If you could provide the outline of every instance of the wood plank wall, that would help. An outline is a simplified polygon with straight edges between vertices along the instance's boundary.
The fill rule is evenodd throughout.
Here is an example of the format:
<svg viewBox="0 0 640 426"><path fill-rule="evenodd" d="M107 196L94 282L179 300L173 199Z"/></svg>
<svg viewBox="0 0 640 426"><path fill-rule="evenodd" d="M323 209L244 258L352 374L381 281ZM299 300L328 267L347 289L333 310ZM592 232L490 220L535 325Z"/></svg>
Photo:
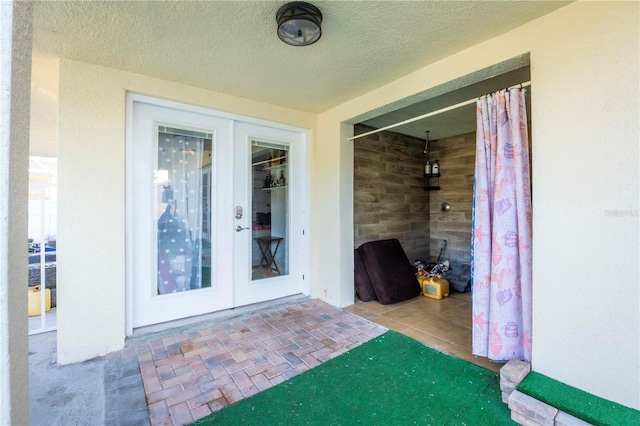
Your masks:
<svg viewBox="0 0 640 426"><path fill-rule="evenodd" d="M383 239L398 238L411 263L416 259L428 259L430 251L429 192L423 190L423 178L425 157L423 153L424 140L389 132L382 132L354 140L354 240L355 248L366 242ZM361 125L355 125L355 134L363 133L372 129Z"/></svg>
<svg viewBox="0 0 640 426"><path fill-rule="evenodd" d="M441 176L440 181L441 191L430 191L430 250L431 258L435 260L439 253L438 239L447 239L448 243L442 259L460 263L470 263L471 228L474 172L475 168L475 132L467 134L443 139L430 143L429 147L431 162L438 159ZM442 202L448 202L451 206L450 211L445 213L440 211Z"/></svg>
<svg viewBox="0 0 640 426"><path fill-rule="evenodd" d="M354 141L355 172L354 181L355 246L377 239L398 238L411 262L416 259L435 260L439 254L438 240L447 239L448 243L442 259L458 263L470 263L473 186L475 167L475 132L430 142L429 147L431 163L438 158L442 177L439 181L441 189L434 191L423 191L423 177L425 158L423 151L425 141L390 132L383 132ZM444 201L451 205L450 211L444 214L439 208ZM359 125L355 127L355 134L372 130L368 127ZM529 133L529 150L531 154L531 137Z"/></svg>

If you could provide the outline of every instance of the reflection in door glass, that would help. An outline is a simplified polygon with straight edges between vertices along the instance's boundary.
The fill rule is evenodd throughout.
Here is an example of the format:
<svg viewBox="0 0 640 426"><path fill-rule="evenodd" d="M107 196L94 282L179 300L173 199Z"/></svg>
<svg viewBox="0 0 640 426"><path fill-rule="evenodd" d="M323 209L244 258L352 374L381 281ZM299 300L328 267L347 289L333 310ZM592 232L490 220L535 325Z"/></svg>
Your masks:
<svg viewBox="0 0 640 426"><path fill-rule="evenodd" d="M288 229L289 211L288 198L289 176L288 172L289 160L289 146L280 144L261 141L252 141L252 174L251 178L252 192L252 280L258 280L271 277L289 274L289 248Z"/></svg>
<svg viewBox="0 0 640 426"><path fill-rule="evenodd" d="M154 180L155 190L155 215L157 222L157 294L166 294L202 288L211 286L211 171L212 134L186 129L180 129L159 125L157 129L158 143L157 167Z"/></svg>

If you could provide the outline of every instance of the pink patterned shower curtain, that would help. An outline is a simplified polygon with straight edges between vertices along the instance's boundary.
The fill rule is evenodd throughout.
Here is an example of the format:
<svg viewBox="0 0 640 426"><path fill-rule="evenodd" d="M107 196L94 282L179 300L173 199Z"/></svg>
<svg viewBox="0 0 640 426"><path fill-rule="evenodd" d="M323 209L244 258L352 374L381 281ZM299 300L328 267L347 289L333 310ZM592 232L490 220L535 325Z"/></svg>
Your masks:
<svg viewBox="0 0 640 426"><path fill-rule="evenodd" d="M502 91L480 98L477 103L477 133L471 252L473 301L473 354L497 361L505 361L511 359L531 360L532 264L532 230L531 189L526 108L525 103L525 89L520 88Z"/></svg>

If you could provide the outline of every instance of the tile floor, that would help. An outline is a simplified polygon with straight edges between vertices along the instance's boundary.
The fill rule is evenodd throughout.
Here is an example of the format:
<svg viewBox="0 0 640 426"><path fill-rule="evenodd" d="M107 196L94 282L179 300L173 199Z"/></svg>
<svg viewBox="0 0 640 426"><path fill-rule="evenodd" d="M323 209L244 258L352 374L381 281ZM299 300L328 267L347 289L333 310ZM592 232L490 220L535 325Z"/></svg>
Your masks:
<svg viewBox="0 0 640 426"><path fill-rule="evenodd" d="M504 364L491 362L486 358L477 358L471 354L472 336L472 320L471 293L452 292L449 296L440 300L431 299L423 296L390 305L382 305L376 301L366 302L360 301L344 309L359 316L389 329L400 332L433 348L497 372Z"/></svg>

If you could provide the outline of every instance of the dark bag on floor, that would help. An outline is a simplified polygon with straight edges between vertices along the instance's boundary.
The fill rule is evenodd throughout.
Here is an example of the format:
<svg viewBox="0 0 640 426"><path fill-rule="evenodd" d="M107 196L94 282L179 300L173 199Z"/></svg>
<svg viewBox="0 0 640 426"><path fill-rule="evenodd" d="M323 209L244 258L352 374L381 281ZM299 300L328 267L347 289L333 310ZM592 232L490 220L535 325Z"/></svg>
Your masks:
<svg viewBox="0 0 640 426"><path fill-rule="evenodd" d="M360 299L365 302L371 301L376 299L376 295L372 285L368 274L358 249L354 249L354 269L355 289Z"/></svg>
<svg viewBox="0 0 640 426"><path fill-rule="evenodd" d="M358 250L361 256L377 298L381 304L390 304L416 297L421 293L421 289L414 273L413 268L400 243L397 239L389 239L369 242L361 245Z"/></svg>
<svg viewBox="0 0 640 426"><path fill-rule="evenodd" d="M444 278L449 281L451 289L460 292L465 292L469 291L471 275L470 270L470 264L456 264L452 263L451 268L443 274Z"/></svg>

